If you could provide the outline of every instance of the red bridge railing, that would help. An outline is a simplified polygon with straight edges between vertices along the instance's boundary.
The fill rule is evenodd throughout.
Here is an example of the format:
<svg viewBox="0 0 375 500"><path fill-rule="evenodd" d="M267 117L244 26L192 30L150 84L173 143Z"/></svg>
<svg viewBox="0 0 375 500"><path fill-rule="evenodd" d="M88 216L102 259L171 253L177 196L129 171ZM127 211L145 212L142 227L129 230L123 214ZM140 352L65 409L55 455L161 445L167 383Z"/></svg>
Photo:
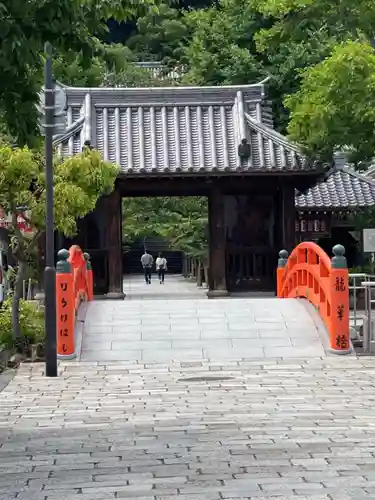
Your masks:
<svg viewBox="0 0 375 500"><path fill-rule="evenodd" d="M89 253L83 253L79 246L74 245L69 250L63 249L58 252L58 260L56 268L56 297L57 329L57 354L59 358L66 359L71 359L76 357L76 319L79 308L82 303L93 300L93 276Z"/></svg>
<svg viewBox="0 0 375 500"><path fill-rule="evenodd" d="M305 242L298 245L289 256L287 250L279 251L279 257L277 275L277 296L281 298L304 298L310 301L318 310L324 322L329 333L330 347L331 351L340 354L345 354L351 351L349 328L349 290L347 262L345 256L345 248L341 245L336 245L333 249L334 256L331 260L327 254L316 244L311 242Z"/></svg>

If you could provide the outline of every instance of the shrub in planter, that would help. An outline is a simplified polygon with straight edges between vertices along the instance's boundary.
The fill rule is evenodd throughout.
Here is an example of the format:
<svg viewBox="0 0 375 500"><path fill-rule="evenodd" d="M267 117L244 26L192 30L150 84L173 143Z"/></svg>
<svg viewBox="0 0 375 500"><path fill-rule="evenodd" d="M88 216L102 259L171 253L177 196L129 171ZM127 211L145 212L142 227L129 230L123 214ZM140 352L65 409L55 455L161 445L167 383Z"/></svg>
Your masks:
<svg viewBox="0 0 375 500"><path fill-rule="evenodd" d="M36 302L21 300L20 305L20 321L21 331L26 345L44 343L44 314L43 310L38 310ZM14 343L12 333L12 322L11 299L7 299L0 309L0 345L8 349L12 349L14 347Z"/></svg>

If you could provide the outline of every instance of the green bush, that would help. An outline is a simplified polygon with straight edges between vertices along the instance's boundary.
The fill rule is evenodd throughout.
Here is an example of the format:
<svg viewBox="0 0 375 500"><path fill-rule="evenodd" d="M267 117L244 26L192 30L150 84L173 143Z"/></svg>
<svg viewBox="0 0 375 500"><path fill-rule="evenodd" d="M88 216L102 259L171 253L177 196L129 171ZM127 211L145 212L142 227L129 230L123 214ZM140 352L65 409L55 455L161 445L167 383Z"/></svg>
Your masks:
<svg viewBox="0 0 375 500"><path fill-rule="evenodd" d="M25 340L29 344L44 343L44 312L37 309L37 304L29 301L21 300L20 303L20 318L21 330ZM0 345L9 348L13 348L12 329L12 322L11 299L7 299L0 309Z"/></svg>
<svg viewBox="0 0 375 500"><path fill-rule="evenodd" d="M350 269L349 268L349 273L354 274L368 274L373 275L374 273L374 265L370 263L369 263L354 267Z"/></svg>

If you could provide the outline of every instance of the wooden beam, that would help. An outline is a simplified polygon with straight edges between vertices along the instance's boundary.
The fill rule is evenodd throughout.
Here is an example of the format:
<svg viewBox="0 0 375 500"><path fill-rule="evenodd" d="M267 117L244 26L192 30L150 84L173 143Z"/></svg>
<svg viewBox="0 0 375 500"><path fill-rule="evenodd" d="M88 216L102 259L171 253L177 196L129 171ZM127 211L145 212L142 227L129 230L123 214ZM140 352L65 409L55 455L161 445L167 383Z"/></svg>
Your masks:
<svg viewBox="0 0 375 500"><path fill-rule="evenodd" d="M118 184L116 183L115 189L106 199L107 229L106 236L108 252L108 298L119 299L123 299L125 296L123 292L123 280L122 257L122 221L121 196Z"/></svg>
<svg viewBox="0 0 375 500"><path fill-rule="evenodd" d="M122 196L127 197L166 196L209 196L213 185L217 186L223 194L248 194L261 192L265 194L275 194L279 179L274 177L271 180L269 176L257 176L253 177L245 176L233 176L212 178L196 177L190 177L166 178L130 178L118 180L119 188ZM293 187L297 181L295 178L288 178L287 182Z"/></svg>
<svg viewBox="0 0 375 500"><path fill-rule="evenodd" d="M208 298L228 296L226 280L226 241L225 218L225 213L224 196L218 185L214 185L211 189L208 199L209 233L209 285Z"/></svg>
<svg viewBox="0 0 375 500"><path fill-rule="evenodd" d="M285 249L289 252L292 251L296 244L295 224L296 216L294 187L284 183L280 185L277 198L278 234L279 234L278 240L279 250Z"/></svg>

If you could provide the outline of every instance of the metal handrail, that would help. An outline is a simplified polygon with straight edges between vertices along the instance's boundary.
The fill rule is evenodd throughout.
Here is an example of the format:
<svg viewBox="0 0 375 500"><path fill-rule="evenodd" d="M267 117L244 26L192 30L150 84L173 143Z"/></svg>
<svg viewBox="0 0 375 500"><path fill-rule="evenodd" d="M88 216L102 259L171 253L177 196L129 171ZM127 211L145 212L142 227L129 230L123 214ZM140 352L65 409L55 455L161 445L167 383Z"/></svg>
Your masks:
<svg viewBox="0 0 375 500"><path fill-rule="evenodd" d="M366 317L367 321L363 329L363 346L364 352L369 353L374 352L375 345L375 341L373 333L372 310L372 305L375 304L375 299L372 298L372 292L375 288L375 280L373 281L367 281L361 282L361 286L364 287L365 293L365 305ZM374 278L374 276L371 277Z"/></svg>
<svg viewBox="0 0 375 500"><path fill-rule="evenodd" d="M356 328L358 319L357 310L357 292L361 290L365 291L365 287L361 285L363 282L367 282L371 280L375 280L375 275L371 275L364 273L349 273L349 290L353 292L353 311L351 315L350 314L350 318L354 323L354 328ZM360 283L356 280L361 280L361 283ZM351 281L353 285L350 285Z"/></svg>
<svg viewBox="0 0 375 500"><path fill-rule="evenodd" d="M375 341L372 340L372 324L371 320L372 312L372 306L375 302L372 298L371 294L374 287L375 289L375 275L372 275L364 273L349 273L349 291L351 295L351 299L350 314L349 318L351 327L351 333L354 333L358 342L363 346L363 351L366 353L375 352ZM358 304L359 292L363 292L365 302L364 309L358 309Z"/></svg>

